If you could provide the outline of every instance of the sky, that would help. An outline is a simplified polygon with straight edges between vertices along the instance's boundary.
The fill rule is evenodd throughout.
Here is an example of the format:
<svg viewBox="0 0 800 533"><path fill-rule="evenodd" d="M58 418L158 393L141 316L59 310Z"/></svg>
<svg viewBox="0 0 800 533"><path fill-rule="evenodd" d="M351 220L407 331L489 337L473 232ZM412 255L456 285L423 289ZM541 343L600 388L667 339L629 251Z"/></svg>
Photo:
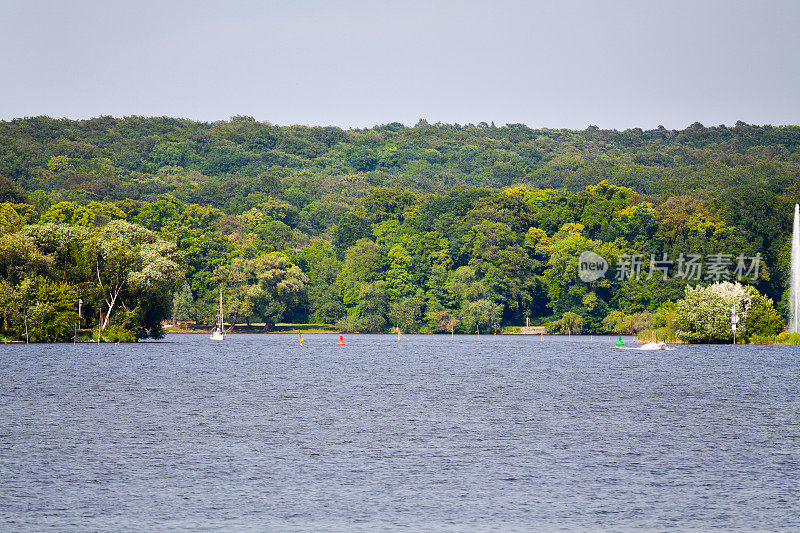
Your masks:
<svg viewBox="0 0 800 533"><path fill-rule="evenodd" d="M743 121L751 124L800 125L800 0L518 1L335 1L178 0L96 1L0 0L0 120L40 115L82 119L105 115L171 116L202 121L228 120L233 115L246 115L277 124L333 125L349 129L396 122L414 126L421 117L432 123L522 123L534 127L582 129L590 125L611 129L666 127L680 129L698 121L707 126Z"/></svg>

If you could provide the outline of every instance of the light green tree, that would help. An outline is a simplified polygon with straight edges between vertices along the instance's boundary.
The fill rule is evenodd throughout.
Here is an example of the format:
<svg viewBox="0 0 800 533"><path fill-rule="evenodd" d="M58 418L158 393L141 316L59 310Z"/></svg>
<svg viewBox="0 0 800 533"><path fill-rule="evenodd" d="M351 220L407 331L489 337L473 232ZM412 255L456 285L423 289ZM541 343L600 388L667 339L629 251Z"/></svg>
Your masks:
<svg viewBox="0 0 800 533"><path fill-rule="evenodd" d="M467 332L474 332L478 330L487 330L499 324L502 316L503 308L503 304L496 304L492 301L488 299L481 299L476 301L467 303L461 311L459 321Z"/></svg>
<svg viewBox="0 0 800 533"><path fill-rule="evenodd" d="M583 317L571 311L568 311L563 314L561 319L555 321L550 324L548 330L554 333L571 334L581 334L583 331L585 322Z"/></svg>
<svg viewBox="0 0 800 533"><path fill-rule="evenodd" d="M264 323L264 330L268 329L281 321L289 310L297 306L306 295L306 284L310 281L298 266L290 264L283 255L271 253L262 255L250 262L249 269L255 274L256 282L246 288L246 300L250 303L254 315L258 316Z"/></svg>
<svg viewBox="0 0 800 533"><path fill-rule="evenodd" d="M94 213L86 207L75 202L68 201L64 201L51 206L49 210L41 216L40 223L46 223L67 224L81 226L94 226Z"/></svg>
<svg viewBox="0 0 800 533"><path fill-rule="evenodd" d="M66 283L56 283L41 277L37 279L36 299L27 311L27 327L29 334L29 340L33 342L63 342L68 340L73 336L78 314L78 297L75 289Z"/></svg>
<svg viewBox="0 0 800 533"><path fill-rule="evenodd" d="M387 292L392 300L397 301L404 297L413 293L414 291L409 270L412 265L412 259L404 247L398 243L391 248L388 253L390 264L386 277Z"/></svg>
<svg viewBox="0 0 800 533"><path fill-rule="evenodd" d="M398 327L403 331L417 331L420 327L425 305L424 292L419 288L413 296L404 297L398 301L393 301L390 305L389 318L392 324Z"/></svg>
<svg viewBox="0 0 800 533"><path fill-rule="evenodd" d="M381 280L363 285L360 290L359 297L359 302L355 312L357 319L357 330L365 332L379 332L386 329L387 321L386 316L389 310L389 300L385 282Z"/></svg>
<svg viewBox="0 0 800 533"><path fill-rule="evenodd" d="M191 290L188 284L184 284L182 288L179 292L176 292L173 298L173 319L180 322L188 322L195 319L196 313L194 299Z"/></svg>
<svg viewBox="0 0 800 533"><path fill-rule="evenodd" d="M12 203L5 202L0 204L0 235L9 233L13 233L21 229L24 224L24 221L14 208Z"/></svg>

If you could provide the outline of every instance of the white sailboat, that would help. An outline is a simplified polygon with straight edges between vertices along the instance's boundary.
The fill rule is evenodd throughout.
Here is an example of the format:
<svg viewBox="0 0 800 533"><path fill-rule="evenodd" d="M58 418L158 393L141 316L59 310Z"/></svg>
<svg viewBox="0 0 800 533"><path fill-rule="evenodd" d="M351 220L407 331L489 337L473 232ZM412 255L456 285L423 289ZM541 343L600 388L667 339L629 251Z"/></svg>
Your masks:
<svg viewBox="0 0 800 533"><path fill-rule="evenodd" d="M224 323L224 315L222 301L222 292L220 289L220 298L219 319L218 323L215 327L210 336L210 340L220 341L224 340L225 336Z"/></svg>

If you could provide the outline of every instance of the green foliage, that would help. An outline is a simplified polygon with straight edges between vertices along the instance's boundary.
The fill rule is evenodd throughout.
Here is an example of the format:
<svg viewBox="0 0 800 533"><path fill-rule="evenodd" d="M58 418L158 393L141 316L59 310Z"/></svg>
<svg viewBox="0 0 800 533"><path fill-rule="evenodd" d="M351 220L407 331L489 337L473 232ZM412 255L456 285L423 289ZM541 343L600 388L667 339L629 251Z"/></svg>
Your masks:
<svg viewBox="0 0 800 533"><path fill-rule="evenodd" d="M655 318L653 314L647 311L626 315L622 312L618 310L612 310L602 321L603 328L602 331L609 333L618 334L633 335L643 331L648 330L654 327Z"/></svg>
<svg viewBox="0 0 800 533"><path fill-rule="evenodd" d="M691 343L713 343L730 342L733 336L730 324L731 308L733 302L726 300L723 296L704 287L687 287L684 299L678 302L676 314L676 322L679 338Z"/></svg>
<svg viewBox="0 0 800 533"><path fill-rule="evenodd" d="M758 336L762 337L774 337L783 331L785 327L784 320L774 308L772 300L761 294L754 287L747 287L748 292L751 296L751 303L744 326L741 333L743 340L749 340L755 342L754 338Z"/></svg>
<svg viewBox="0 0 800 533"><path fill-rule="evenodd" d="M136 342L137 338L136 332L125 328L119 325L113 324L100 332L101 340L105 342L118 342L127 343ZM97 338L95 333L95 339Z"/></svg>
<svg viewBox="0 0 800 533"><path fill-rule="evenodd" d="M85 226L93 226L93 214L88 208L73 202L61 202L52 206L39 220L43 223L50 223L74 225Z"/></svg>
<svg viewBox="0 0 800 533"><path fill-rule="evenodd" d="M386 220L397 219L401 216L405 209L414 203L415 197L413 193L401 187L393 187L389 188L381 187L370 190L363 200L363 206L369 220L373 223L378 223Z"/></svg>
<svg viewBox="0 0 800 533"><path fill-rule="evenodd" d="M14 204L7 203L0 203L0 235L9 233L13 233L21 229L24 224L23 218L19 214L14 208Z"/></svg>
<svg viewBox="0 0 800 533"><path fill-rule="evenodd" d="M41 276L34 283L36 287L34 300L30 302L26 314L28 335L31 342L65 342L72 338L77 321L78 299L76 290L67 283L55 283Z"/></svg>
<svg viewBox="0 0 800 533"><path fill-rule="evenodd" d="M549 333L568 334L580 334L584 332L585 320L578 314L568 311L563 314L561 319L552 322L547 325L547 329Z"/></svg>
<svg viewBox="0 0 800 533"><path fill-rule="evenodd" d="M376 281L361 286L358 296L358 302L353 314L357 319L355 323L357 331L366 332L380 332L385 330L388 324L387 316L389 311L389 301L385 281Z"/></svg>
<svg viewBox="0 0 800 533"><path fill-rule="evenodd" d="M371 225L365 218L353 213L348 213L336 227L333 237L333 244L336 250L337 256L340 260L344 257L344 253L359 240L371 236Z"/></svg>
<svg viewBox="0 0 800 533"><path fill-rule="evenodd" d="M650 257L676 260L679 254L733 253L751 257L759 253L763 259L740 339L768 338L784 323L771 301L780 302L787 284L788 237L792 204L800 200L800 128L744 125L708 128L695 124L683 130L557 130L508 125L389 124L361 130L274 125L243 116L209 124L169 118L105 117L83 121L37 117L0 123L0 293L3 331L16 337L38 295L21 287L39 278L73 287L85 303L86 317L102 317L104 331L114 327L144 335L160 335L160 320L172 314L187 316L185 278L200 322L213 318L221 286L233 320L273 322L280 319L338 322L355 331L386 331L399 324L404 331L462 331L522 324L527 316L543 324L554 313L560 330L605 331L634 332L646 327L673 332L678 318L665 304L684 296L687 280L646 277ZM588 249L609 260L607 276L587 284L577 277L577 256ZM618 254L640 254L644 264L641 279L614 279ZM681 313L685 335L726 340L724 330L700 333L702 317ZM286 261L281 267L264 263L269 253ZM274 272L279 282L267 282L266 272ZM43 303L36 316L49 316Z"/></svg>
<svg viewBox="0 0 800 533"><path fill-rule="evenodd" d="M467 303L463 308L460 315L459 322L465 332L474 332L480 330L496 329L500 324L500 320L503 310L503 304L496 304L492 301L486 298Z"/></svg>
<svg viewBox="0 0 800 533"><path fill-rule="evenodd" d="M188 284L184 284L182 289L178 292L176 292L173 298L173 307L172 316L174 320L181 322L187 322L195 319L196 315L194 300L191 290Z"/></svg>
<svg viewBox="0 0 800 533"><path fill-rule="evenodd" d="M786 332L782 332L775 337L775 341L779 344L800 345L800 333L795 332L795 333Z"/></svg>
<svg viewBox="0 0 800 533"><path fill-rule="evenodd" d="M390 303L390 310L388 314L389 322L397 327L406 332L419 330L422 324L423 312L425 307L424 292L420 289L413 295L404 297Z"/></svg>
<svg viewBox="0 0 800 533"><path fill-rule="evenodd" d="M686 297L677 303L675 322L679 338L696 343L731 342L733 335L730 318L734 304L740 320L738 327L739 333L738 338L745 341L754 336L774 336L782 330L784 325L782 319L773 308L771 299L765 297L752 287L746 287L736 283L723 282L713 284L707 287L686 287Z"/></svg>

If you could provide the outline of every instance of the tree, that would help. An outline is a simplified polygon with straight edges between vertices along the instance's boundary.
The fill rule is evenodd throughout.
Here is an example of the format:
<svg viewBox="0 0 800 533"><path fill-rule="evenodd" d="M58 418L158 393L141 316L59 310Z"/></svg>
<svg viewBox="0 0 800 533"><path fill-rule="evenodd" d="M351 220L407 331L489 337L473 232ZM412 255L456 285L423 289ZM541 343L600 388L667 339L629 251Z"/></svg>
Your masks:
<svg viewBox="0 0 800 533"><path fill-rule="evenodd" d="M737 315L741 317L743 326L747 321L748 313L750 309L753 293L738 283L723 282L713 284L707 287L695 287L687 286L684 299L678 301L675 319L678 337L690 343L713 343L730 342L733 337L730 319L732 312L732 306L736 306Z"/></svg>
<svg viewBox="0 0 800 533"><path fill-rule="evenodd" d="M405 297L397 301L391 302L388 316L392 324L404 331L418 331L422 319L425 306L424 294L421 288L412 296Z"/></svg>
<svg viewBox="0 0 800 533"><path fill-rule="evenodd" d="M40 223L51 223L84 226L94 226L94 214L90 209L75 202L66 201L60 202L52 206L40 219Z"/></svg>
<svg viewBox="0 0 800 533"><path fill-rule="evenodd" d="M246 298L252 304L253 313L261 318L265 324L263 329L267 330L282 320L287 312L300 304L301 300L306 297L306 285L309 280L299 267L289 264L284 256L277 254L263 254L251 262L251 267L257 279L256 283L247 287Z"/></svg>
<svg viewBox="0 0 800 533"><path fill-rule="evenodd" d="M655 323L655 316L651 313L647 311L630 315L626 315L619 310L612 310L602 321L604 331L608 333L633 335L641 331L649 329L653 327ZM664 326L663 322L657 327Z"/></svg>
<svg viewBox="0 0 800 533"><path fill-rule="evenodd" d="M124 312L117 314L118 323L126 329L135 329L138 337L162 337L161 321L170 315L172 307L172 293L185 282L175 243L167 242L143 227L116 219L99 230L89 244L89 253L93 274L99 285L105 306L105 314L100 325L101 330L108 327L117 306L121 301Z"/></svg>
<svg viewBox="0 0 800 533"><path fill-rule="evenodd" d="M63 342L72 338L78 315L78 298L75 289L66 283L56 283L41 277L36 280L36 298L30 307L27 314L27 327L29 334L29 339L34 342Z"/></svg>
<svg viewBox="0 0 800 533"><path fill-rule="evenodd" d="M34 238L22 232L0 235L0 277L13 286L18 285L26 277L51 274L54 270L55 260L52 255L44 253L36 244Z"/></svg>
<svg viewBox="0 0 800 533"><path fill-rule="evenodd" d="M578 260L583 251L593 251L607 260L619 255L619 249L616 243L604 243L600 241L586 239L582 234L583 228L581 224L565 224L559 232L553 237L553 241L549 249L550 255L547 264L548 268L543 272L542 279L546 287L549 300L548 305L556 315L578 308L582 308L584 296L592 290L599 294L601 290L606 291L609 286L609 280L603 277L591 283L582 282L578 276Z"/></svg>
<svg viewBox="0 0 800 533"><path fill-rule="evenodd" d="M386 327L387 321L386 316L389 310L389 301L386 289L386 283L383 281L377 281L363 285L360 290L358 300L358 305L355 311L355 315L357 319L358 330L365 332L382 332Z"/></svg>
<svg viewBox="0 0 800 533"><path fill-rule="evenodd" d="M349 211L349 207L345 202L327 198L312 201L302 209L299 216L300 222L300 227L313 235L321 233L329 228L337 225Z"/></svg>
<svg viewBox="0 0 800 533"><path fill-rule="evenodd" d="M562 314L562 318L553 322L549 325L548 330L554 333L569 334L582 334L585 322L582 316L572 312L568 311Z"/></svg>
<svg viewBox="0 0 800 533"><path fill-rule="evenodd" d="M406 189L401 187L378 187L370 190L367 195L363 200L364 209L370 222L375 223L379 223L386 220L399 220L405 209L413 205L416 198L414 194Z"/></svg>
<svg viewBox="0 0 800 533"><path fill-rule="evenodd" d="M322 240L314 240L308 245L303 247L297 255L295 261L309 279L307 286L310 318L313 322L332 324L346 314L346 312L339 293L332 289L342 268L342 263L336 258L334 249L328 241Z"/></svg>
<svg viewBox="0 0 800 533"><path fill-rule="evenodd" d="M334 231L333 242L338 259L343 259L346 251L359 240L371 236L371 224L364 218L354 213L348 213L341 221Z"/></svg>
<svg viewBox="0 0 800 533"><path fill-rule="evenodd" d="M465 250L468 250L469 264L482 279L493 300L503 303L509 319L520 319L525 309L530 307L533 282L529 256L525 249L518 244L518 237L507 224L486 221L474 226L466 238Z"/></svg>
<svg viewBox="0 0 800 533"><path fill-rule="evenodd" d="M768 337L777 335L785 329L785 324L783 319L780 315L774 308L772 299L760 294L752 285L745 288L751 297L751 302L747 317L743 324L741 335L742 340L748 341L755 336Z"/></svg>
<svg viewBox="0 0 800 533"><path fill-rule="evenodd" d="M9 233L13 233L21 229L24 224L22 217L17 212L11 203L0 203L0 235Z"/></svg>
<svg viewBox="0 0 800 533"><path fill-rule="evenodd" d="M503 304L496 304L492 301L487 299L481 299L476 301L467 303L460 313L460 322L464 327L467 332L473 332L482 329L486 330L499 324L503 310Z"/></svg>
<svg viewBox="0 0 800 533"><path fill-rule="evenodd" d="M38 254L34 253L33 256L41 254L51 261L51 268L50 277L65 282L77 283L86 280L90 266L88 266L83 251L89 240L92 233L91 229L80 226L72 226L67 224L42 223L26 226L20 233L21 237L26 240L37 249Z"/></svg>
<svg viewBox="0 0 800 533"><path fill-rule="evenodd" d="M366 146L362 146L349 151L347 158L349 163L353 169L359 172L368 172L374 170L378 162L378 156L374 150Z"/></svg>
<svg viewBox="0 0 800 533"><path fill-rule="evenodd" d="M428 302L426 318L429 328L433 331L453 331L458 320L454 315L452 310L446 309L437 301L433 300Z"/></svg>
<svg viewBox="0 0 800 533"><path fill-rule="evenodd" d="M382 275L386 267L386 258L374 242L366 239L362 239L349 249L345 258L342 269L337 277L336 284L344 304L348 308L354 308L358 303L359 295L362 285L378 280Z"/></svg>
<svg viewBox="0 0 800 533"><path fill-rule="evenodd" d="M385 277L387 288L387 292L392 300L397 301L404 297L409 295L414 292L409 271L412 265L412 259L403 246L398 243L389 250L388 255L390 262L390 267Z"/></svg>
<svg viewBox="0 0 800 533"><path fill-rule="evenodd" d="M193 320L196 315L194 300L191 290L187 282L181 290L174 295L173 300L173 319L179 322L187 322Z"/></svg>

